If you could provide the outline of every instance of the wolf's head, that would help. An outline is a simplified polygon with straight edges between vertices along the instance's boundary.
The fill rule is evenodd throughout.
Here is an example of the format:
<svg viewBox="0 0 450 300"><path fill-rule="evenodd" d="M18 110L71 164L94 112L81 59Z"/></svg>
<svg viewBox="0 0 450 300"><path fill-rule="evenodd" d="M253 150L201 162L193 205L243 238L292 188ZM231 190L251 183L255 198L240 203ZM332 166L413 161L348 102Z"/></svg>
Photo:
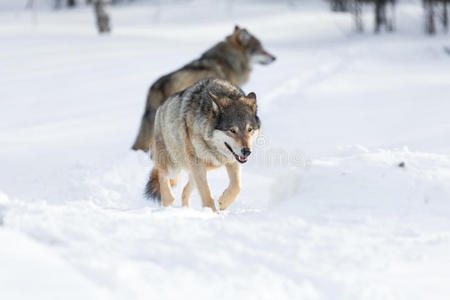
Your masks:
<svg viewBox="0 0 450 300"><path fill-rule="evenodd" d="M244 51L250 58L250 61L253 65L254 63L266 65L272 63L277 58L271 54L264 49L261 43L254 35L250 34L247 30L236 25L233 34L227 38L228 42L232 43Z"/></svg>
<svg viewBox="0 0 450 300"><path fill-rule="evenodd" d="M225 97L220 97L210 92L209 94L213 103L213 107L216 117L216 122L213 134L213 140L219 150L227 157L233 157L240 163L246 163L252 151L252 141L257 135L260 129L260 121L257 115L256 97L255 93L250 93L246 96L242 96L238 100Z"/></svg>

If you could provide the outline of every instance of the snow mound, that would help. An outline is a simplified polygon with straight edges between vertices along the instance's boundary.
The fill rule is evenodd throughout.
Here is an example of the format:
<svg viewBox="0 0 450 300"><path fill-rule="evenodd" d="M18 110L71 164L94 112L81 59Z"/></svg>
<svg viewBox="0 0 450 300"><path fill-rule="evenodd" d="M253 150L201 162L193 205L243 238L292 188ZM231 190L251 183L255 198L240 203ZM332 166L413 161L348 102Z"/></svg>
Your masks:
<svg viewBox="0 0 450 300"><path fill-rule="evenodd" d="M361 146L356 146L341 150L341 156L313 160L310 168L292 170L277 180L274 186L272 199L275 205L281 204L290 210L294 207L299 207L299 214L312 214L324 216L333 216L339 215L346 218L361 218L374 217L381 218L390 217L412 219L419 216L433 216L437 218L446 218L450 213L450 201L448 197L450 193L450 155L410 151L409 148L389 150L380 149L370 150Z"/></svg>

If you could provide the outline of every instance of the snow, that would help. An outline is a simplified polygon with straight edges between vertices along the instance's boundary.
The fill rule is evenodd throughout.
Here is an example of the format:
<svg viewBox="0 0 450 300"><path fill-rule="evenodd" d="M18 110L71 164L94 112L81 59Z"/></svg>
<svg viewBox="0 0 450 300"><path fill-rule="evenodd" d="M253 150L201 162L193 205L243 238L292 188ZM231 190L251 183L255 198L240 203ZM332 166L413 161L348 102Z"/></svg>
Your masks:
<svg viewBox="0 0 450 300"><path fill-rule="evenodd" d="M70 265L62 259L54 255L49 246L43 245L20 233L7 229L0 230L0 237L3 247L0 248L0 262L3 270L0 274L1 290L2 298L7 299L85 299L96 297L104 297L106 294L91 281L85 278Z"/></svg>
<svg viewBox="0 0 450 300"><path fill-rule="evenodd" d="M0 245L0 295L2 299L206 299L409 299L448 300L450 275L450 122L447 114L450 109L450 56L443 50L450 45L448 36L425 37L421 30L421 10L418 1L403 1L398 8L398 34L354 34L349 15L328 13L326 4L318 1L298 1L294 7L284 2L255 1L233 2L196 0L158 5L141 1L111 8L113 33L110 37L96 35L92 9L85 7L54 12L41 1L38 12L23 11L16 1L5 1L0 8ZM243 90L257 92L263 129L250 162L243 166L243 189L234 206L218 215L201 208L199 194L194 194L193 209L181 208L181 185L176 188L177 204L172 208L161 208L143 198L143 189L152 164L147 155L129 150L136 134L149 84L159 76L187 62L231 32L235 23L249 28L278 59L271 66L256 66ZM216 200L228 183L224 169L209 173L209 180ZM372 19L366 14L366 26L369 30Z"/></svg>

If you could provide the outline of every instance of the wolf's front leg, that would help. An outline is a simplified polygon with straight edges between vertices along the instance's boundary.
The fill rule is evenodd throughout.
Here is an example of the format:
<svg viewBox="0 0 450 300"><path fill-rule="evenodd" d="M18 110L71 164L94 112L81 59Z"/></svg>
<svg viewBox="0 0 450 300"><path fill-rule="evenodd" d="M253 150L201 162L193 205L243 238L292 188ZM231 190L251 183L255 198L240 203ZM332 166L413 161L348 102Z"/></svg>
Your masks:
<svg viewBox="0 0 450 300"><path fill-rule="evenodd" d="M215 212L217 212L214 201L209 185L207 181L207 173L206 166L202 163L192 163L190 173L196 185L202 200L202 207L209 207Z"/></svg>
<svg viewBox="0 0 450 300"><path fill-rule="evenodd" d="M229 176L230 182L228 188L224 191L222 195L219 199L219 205L221 210L224 210L232 204L235 200L241 189L241 181L240 177L241 167L237 162L235 162L226 165L227 172Z"/></svg>

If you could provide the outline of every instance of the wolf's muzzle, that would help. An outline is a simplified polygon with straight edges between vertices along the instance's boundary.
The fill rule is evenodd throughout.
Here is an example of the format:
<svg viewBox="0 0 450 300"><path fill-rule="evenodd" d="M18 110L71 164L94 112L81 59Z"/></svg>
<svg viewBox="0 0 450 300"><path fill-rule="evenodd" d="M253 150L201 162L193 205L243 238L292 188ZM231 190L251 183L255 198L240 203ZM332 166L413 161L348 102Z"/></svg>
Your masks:
<svg viewBox="0 0 450 300"><path fill-rule="evenodd" d="M251 154L251 150L247 147L245 147L241 149L241 151L244 157L246 158Z"/></svg>
<svg viewBox="0 0 450 300"><path fill-rule="evenodd" d="M249 154L245 156L245 155L242 156L237 154L232 150L231 146L229 146L225 141L225 145L227 148L233 155L238 162L242 164L248 161L248 156L249 156L251 152L249 148L244 147L241 151L244 155L243 150L246 149L246 153L248 153Z"/></svg>

